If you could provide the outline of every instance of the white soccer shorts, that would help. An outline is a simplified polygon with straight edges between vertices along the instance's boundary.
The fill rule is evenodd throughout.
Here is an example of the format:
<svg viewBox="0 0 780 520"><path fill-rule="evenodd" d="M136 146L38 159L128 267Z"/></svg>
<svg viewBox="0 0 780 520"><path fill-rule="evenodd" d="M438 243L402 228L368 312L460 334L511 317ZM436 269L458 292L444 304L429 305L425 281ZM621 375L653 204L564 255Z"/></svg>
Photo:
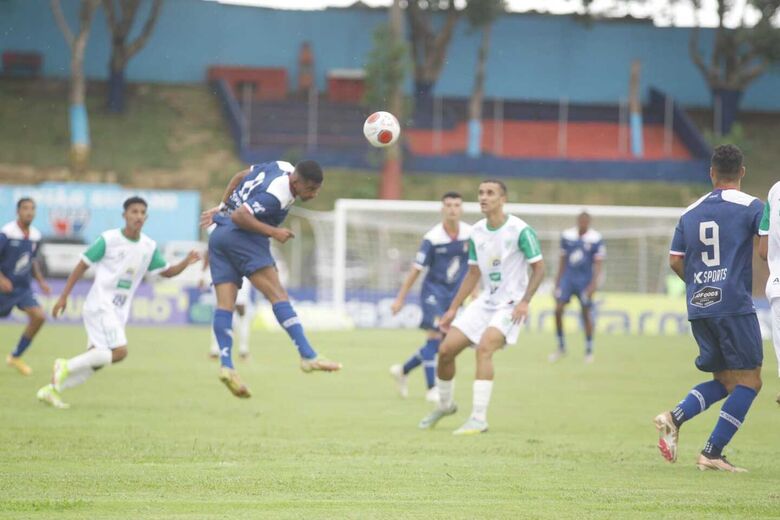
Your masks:
<svg viewBox="0 0 780 520"><path fill-rule="evenodd" d="M83 319L88 339L87 349L94 345L95 348L108 349L112 350L119 347L128 345L125 332L125 323L118 311L111 309L87 310L85 309L83 313Z"/></svg>
<svg viewBox="0 0 780 520"><path fill-rule="evenodd" d="M242 279L242 287L238 291L236 301L236 305L250 306L252 302L251 301L251 295L252 285L251 281L246 278Z"/></svg>
<svg viewBox="0 0 780 520"><path fill-rule="evenodd" d="M486 307L480 299L469 304L454 320L452 326L457 328L475 345L479 344L482 336L488 327L493 327L499 330L505 337L506 344L514 345L517 341L521 325L512 322L512 312L515 305L506 305L498 308Z"/></svg>
<svg viewBox="0 0 780 520"><path fill-rule="evenodd" d="M772 330L772 336L774 348L776 354L778 365L778 374L780 377L780 298L774 298L771 300Z"/></svg>

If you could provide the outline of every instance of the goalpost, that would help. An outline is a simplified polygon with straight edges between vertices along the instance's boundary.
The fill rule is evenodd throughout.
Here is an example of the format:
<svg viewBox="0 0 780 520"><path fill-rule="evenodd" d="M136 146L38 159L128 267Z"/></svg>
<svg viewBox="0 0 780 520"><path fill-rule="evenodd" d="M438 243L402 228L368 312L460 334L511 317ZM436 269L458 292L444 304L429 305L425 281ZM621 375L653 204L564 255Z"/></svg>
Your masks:
<svg viewBox="0 0 780 520"><path fill-rule="evenodd" d="M307 216L315 235L318 291L321 298L331 302L336 309L343 310L349 300L367 300L392 297L399 288L425 232L441 220L439 201L413 201L350 199L338 199L333 212L324 214L317 218L310 212ZM524 204L506 204L505 211L521 218L536 229L547 265L546 290L550 290L558 267L560 232L575 225L575 217L585 209L592 217L592 227L602 233L607 247L602 290L644 293L659 293L665 291L668 273L668 252L672 234L684 208L621 206ZM464 221L474 223L482 218L478 203L464 201Z"/></svg>

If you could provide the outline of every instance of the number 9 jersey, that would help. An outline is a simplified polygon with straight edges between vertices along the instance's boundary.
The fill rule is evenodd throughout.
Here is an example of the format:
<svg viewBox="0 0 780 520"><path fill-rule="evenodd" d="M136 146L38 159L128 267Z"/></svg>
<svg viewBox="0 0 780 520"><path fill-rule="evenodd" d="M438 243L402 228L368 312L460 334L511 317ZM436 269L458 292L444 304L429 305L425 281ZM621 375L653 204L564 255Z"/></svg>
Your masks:
<svg viewBox="0 0 780 520"><path fill-rule="evenodd" d="M763 211L763 203L758 199L735 189L720 190L716 189L701 198L687 208L681 217L675 231L669 255L684 256L684 278L687 290L688 320L700 318L743 315L755 312L752 297L752 265L754 236L758 234Z"/></svg>

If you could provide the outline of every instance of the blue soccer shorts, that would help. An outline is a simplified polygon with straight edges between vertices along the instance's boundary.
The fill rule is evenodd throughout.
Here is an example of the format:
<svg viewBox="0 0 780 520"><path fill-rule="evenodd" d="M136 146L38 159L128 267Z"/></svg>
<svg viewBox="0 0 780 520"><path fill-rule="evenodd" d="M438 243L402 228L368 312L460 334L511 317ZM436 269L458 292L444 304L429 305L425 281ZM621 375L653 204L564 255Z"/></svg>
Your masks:
<svg viewBox="0 0 780 520"><path fill-rule="evenodd" d="M576 296L584 307L588 307L593 304L586 294L586 290L591 280L583 281L574 281L564 276L560 282L560 286L556 289L555 298L559 303L566 304L570 302L572 296Z"/></svg>
<svg viewBox="0 0 780 520"><path fill-rule="evenodd" d="M9 293L0 293L0 317L7 317L15 306L22 310L35 307L40 307L40 305L35 298L32 289L28 287L24 288L16 288Z"/></svg>
<svg viewBox="0 0 780 520"><path fill-rule="evenodd" d="M263 268L276 265L270 251L270 239L262 235L248 232L229 226L218 225L211 234L209 240L209 261L212 280L214 285L231 282L241 288L243 278Z"/></svg>
<svg viewBox="0 0 780 520"><path fill-rule="evenodd" d="M725 370L749 370L762 366L763 360L763 344L758 320L755 313L743 315L703 318L690 320L693 335L699 346L700 353L695 362L698 369L705 372L719 372Z"/></svg>

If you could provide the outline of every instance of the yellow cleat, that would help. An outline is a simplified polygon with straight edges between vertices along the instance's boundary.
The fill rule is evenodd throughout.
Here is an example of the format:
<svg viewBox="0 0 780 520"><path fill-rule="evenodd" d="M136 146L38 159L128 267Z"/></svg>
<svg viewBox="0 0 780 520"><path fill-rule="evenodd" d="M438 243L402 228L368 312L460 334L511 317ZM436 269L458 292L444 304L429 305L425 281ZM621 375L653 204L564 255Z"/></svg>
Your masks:
<svg viewBox="0 0 780 520"><path fill-rule="evenodd" d="M28 376L32 374L32 370L21 358L15 357L9 354L6 358L6 362L8 366L14 368L21 374L25 376Z"/></svg>
<svg viewBox="0 0 780 520"><path fill-rule="evenodd" d="M55 408L60 409L68 409L70 405L62 401L59 392L55 389L53 385L49 384L38 390L37 395L38 400Z"/></svg>
<svg viewBox="0 0 780 520"><path fill-rule="evenodd" d="M699 456L696 464L699 470L704 471L710 470L737 473L743 473L748 471L747 469L738 467L732 464L724 457L709 458L702 453Z"/></svg>
<svg viewBox="0 0 780 520"><path fill-rule="evenodd" d="M318 357L313 359L309 359L301 358L300 369L305 373L309 373L315 371L334 372L338 371L342 368L342 364L337 362Z"/></svg>
<svg viewBox="0 0 780 520"><path fill-rule="evenodd" d="M226 367L222 367L220 373L219 378L234 396L241 398L247 398L251 397L251 392L243 383L235 370Z"/></svg>

